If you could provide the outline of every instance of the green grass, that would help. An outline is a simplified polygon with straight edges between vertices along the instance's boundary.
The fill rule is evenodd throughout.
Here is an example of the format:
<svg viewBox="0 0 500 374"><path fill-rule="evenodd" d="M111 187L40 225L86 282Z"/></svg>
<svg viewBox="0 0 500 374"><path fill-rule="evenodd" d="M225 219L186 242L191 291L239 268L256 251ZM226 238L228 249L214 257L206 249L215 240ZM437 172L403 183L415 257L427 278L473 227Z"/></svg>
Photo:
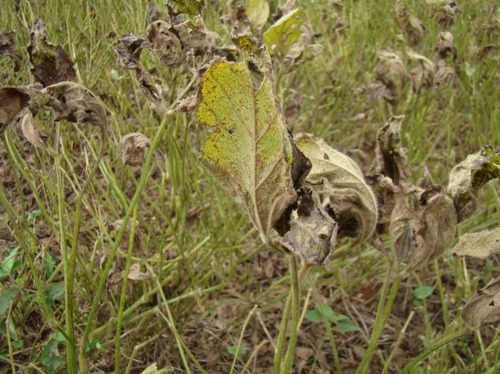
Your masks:
<svg viewBox="0 0 500 374"><path fill-rule="evenodd" d="M27 28L39 17L46 23L48 39L63 46L73 58L79 81L102 99L110 114L105 136L100 128L55 121L50 113L40 113L37 125L48 137L47 143L58 151L56 157L27 143L20 130L11 125L0 141L0 263L5 274L0 279L0 372L75 372L77 365L81 371L138 373L155 362L167 372L251 372L272 367L281 318L295 277L290 277L285 254L262 246L258 235L241 209L201 164L198 153L207 135L190 113L158 117L142 93L133 72L124 70L112 48L118 36L131 33L144 35L148 5L143 1L88 2L80 0L69 3L61 1L24 1L16 11L13 1L2 5L0 31L17 30L17 48L26 62L16 74L9 59L0 59L1 86L30 84L26 48L29 38ZM459 57L448 63L458 70L458 85L414 95L409 88L394 109L368 95L368 85L374 82L378 47L406 52L393 11L394 1L344 1L341 12L334 11L327 1L298 1L324 52L279 77L278 96L284 109L299 104L298 115L288 124L294 132L307 131L325 139L331 146L346 152L358 149L366 153L359 159L364 172L372 171L376 133L392 113L406 115L402 134L414 182L424 175L426 166L433 183L446 184L449 169L485 144L500 145L498 54L478 59L477 50L496 41L494 34L485 30L493 1L460 2L461 13L451 29ZM311 267L303 278L300 311L293 294L289 313L303 323L296 339L299 353L292 359L314 372L346 370L352 360L360 364L373 332L375 318L382 318L380 339L373 339L372 370L394 372L421 350L432 347L415 372L497 372L500 352L499 333L494 327L464 334L459 312L466 300L500 271L498 260L474 261L453 258L447 253L434 263L402 279L390 271L387 260L372 246L344 243L337 248L329 268ZM459 225L460 234L500 225L498 182L492 182L481 191L479 212ZM122 165L117 146L124 134L139 131L148 136L153 143L142 167ZM428 32L418 51L432 59L439 30L423 1L407 1L411 11L425 23ZM360 327L362 331L340 332L320 307L323 322L312 322L298 314L322 304L327 304ZM160 75L172 103L194 76L159 66ZM230 31L219 23L227 2L207 1L219 5L205 10L206 24L230 44ZM433 295L415 301L412 291L419 286L434 286ZM141 60L150 69L158 64L158 58L146 52ZM139 266L144 280L126 279L133 266ZM395 305L385 302L379 291L396 299ZM453 343L445 340L459 330ZM351 119L362 112L362 121Z"/></svg>

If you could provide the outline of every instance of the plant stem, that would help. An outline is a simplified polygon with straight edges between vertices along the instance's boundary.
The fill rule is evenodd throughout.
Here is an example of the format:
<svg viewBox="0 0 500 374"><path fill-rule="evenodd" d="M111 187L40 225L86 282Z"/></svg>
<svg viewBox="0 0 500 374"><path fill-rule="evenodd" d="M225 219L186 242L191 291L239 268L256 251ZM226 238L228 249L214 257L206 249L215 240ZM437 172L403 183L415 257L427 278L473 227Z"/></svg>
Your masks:
<svg viewBox="0 0 500 374"><path fill-rule="evenodd" d="M90 332L92 331L98 306L105 287L109 272L112 266L120 244L124 236L128 222L140 200L140 197L145 187L153 163L154 153L160 142L166 129L169 117L167 114L163 119L161 124L155 135L155 136L146 156L142 173L136 190L124 217L111 251L100 278L89 314L80 349L80 357L85 358L85 350L88 343Z"/></svg>
<svg viewBox="0 0 500 374"><path fill-rule="evenodd" d="M129 237L128 249L127 253L126 262L123 278L117 320L116 326L115 343L115 373L118 374L120 373L120 345L121 341L120 339L123 314L125 303L127 296L128 276L129 274L132 256L132 252L134 248L135 238L135 233L137 220L138 208L137 204L133 213Z"/></svg>
<svg viewBox="0 0 500 374"><path fill-rule="evenodd" d="M442 336L428 347L407 363L400 373L401 374L413 373L413 368L420 362L427 357L432 353L437 351L444 346L463 335L467 332L467 327L462 327L456 331Z"/></svg>
<svg viewBox="0 0 500 374"><path fill-rule="evenodd" d="M396 267L396 275L393 281L386 300L385 298L385 294L394 273L391 266L384 283L381 299L377 308L377 314L368 346L364 356L356 372L356 373L365 374L369 372L371 362L374 350L376 349L379 339L384 329L387 319L388 319L401 282L403 277L399 270L399 265L397 262Z"/></svg>
<svg viewBox="0 0 500 374"><path fill-rule="evenodd" d="M284 369L281 373L291 373L294 361L296 344L297 340L297 336L300 324L299 325L300 315L300 285L298 276L297 271L297 259L295 255L290 255L290 265L291 285L292 283L291 292L292 320L290 336L289 342L285 359Z"/></svg>

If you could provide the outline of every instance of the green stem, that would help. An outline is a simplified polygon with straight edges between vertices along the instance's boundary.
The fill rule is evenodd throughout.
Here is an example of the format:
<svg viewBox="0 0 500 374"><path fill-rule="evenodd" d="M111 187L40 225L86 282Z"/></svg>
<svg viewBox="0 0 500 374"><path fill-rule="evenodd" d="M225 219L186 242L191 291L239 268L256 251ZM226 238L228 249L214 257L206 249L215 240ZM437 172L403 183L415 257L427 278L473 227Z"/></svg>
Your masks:
<svg viewBox="0 0 500 374"><path fill-rule="evenodd" d="M292 373L292 369L295 355L295 351L299 327L300 313L300 286L299 279L297 273L297 259L295 255L290 255L290 271L292 287L291 288L292 321L291 328L289 343L287 348L287 352L285 358L284 369L281 373Z"/></svg>
<svg viewBox="0 0 500 374"><path fill-rule="evenodd" d="M56 171L58 203L59 231L59 236L60 246L63 263L63 267L65 291L66 333L67 342L66 347L67 369L70 374L77 373L77 365L75 344L74 337L73 304L70 290L72 286L70 283L69 270L69 261L66 232L66 226L64 221L65 213L65 201L64 186L62 172L61 158L59 155L56 159Z"/></svg>
<svg viewBox="0 0 500 374"><path fill-rule="evenodd" d="M120 299L118 314L117 319L115 341L115 373L118 374L120 373L120 344L121 328L122 324L123 314L125 303L127 296L128 276L131 264L132 254L134 247L135 239L136 221L137 223L138 204L134 210L132 220L129 238L128 248L121 292Z"/></svg>
<svg viewBox="0 0 500 374"><path fill-rule="evenodd" d="M80 356L84 361L85 355L85 350L88 344L90 332L92 331L99 303L105 288L106 282L121 242L123 238L130 218L139 202L142 193L144 189L152 167L154 156L154 152L158 146L163 136L167 126L168 120L171 117L167 114L163 119L161 124L155 135L155 136L146 156L145 162L137 188L124 216L122 224L119 230L100 278L89 314L80 349Z"/></svg>
<svg viewBox="0 0 500 374"><path fill-rule="evenodd" d="M281 322L280 329L277 341L275 354L274 359L274 363L273 374L281 374L281 366L283 353L285 345L288 326L289 317L290 313L292 294L290 293L287 298L287 299L283 313Z"/></svg>
<svg viewBox="0 0 500 374"><path fill-rule="evenodd" d="M378 341L384 330L387 319L388 319L401 282L403 277L399 271L399 267L397 263L395 280L391 280L393 271L389 270L383 286L382 296L377 309L377 314L368 346L364 356L356 372L357 373L365 374L369 372L371 360L378 343ZM385 298L385 294L391 281L392 283L386 300Z"/></svg>
<svg viewBox="0 0 500 374"><path fill-rule="evenodd" d="M437 351L444 346L456 339L459 338L467 332L467 327L463 327L458 330L442 336L437 340L430 345L429 347L422 351L415 357L407 363L400 373L401 374L405 374L414 372L413 370L416 365L431 354Z"/></svg>

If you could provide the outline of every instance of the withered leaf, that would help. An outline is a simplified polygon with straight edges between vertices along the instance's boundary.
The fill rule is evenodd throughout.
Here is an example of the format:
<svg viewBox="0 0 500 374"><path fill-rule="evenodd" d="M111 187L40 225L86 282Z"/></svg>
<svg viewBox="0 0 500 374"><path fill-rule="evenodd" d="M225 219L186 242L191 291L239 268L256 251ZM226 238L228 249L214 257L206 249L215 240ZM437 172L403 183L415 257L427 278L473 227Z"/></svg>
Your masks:
<svg viewBox="0 0 500 374"><path fill-rule="evenodd" d="M401 193L396 193L394 197L394 205L390 218L389 231L398 260L402 261L407 258L411 251L417 247L416 240L417 235L415 231L415 225L416 215L414 211L409 207L404 195Z"/></svg>
<svg viewBox="0 0 500 374"><path fill-rule="evenodd" d="M211 127L215 130L206 141L202 150L202 159L210 171L234 192L238 201L242 203L248 215L265 241L269 232L288 207L296 201L297 195L293 186L291 171L293 156L292 148L281 110L277 105L271 76L266 76L258 88L253 87L250 72L245 64L216 60L202 77L199 94L200 100L196 113L197 118L203 125Z"/></svg>
<svg viewBox="0 0 500 374"><path fill-rule="evenodd" d="M15 52L16 39L16 35L15 31L7 31L9 32L0 33L0 58L4 57L8 57L12 59L14 63L14 70L18 72L21 67L21 62L22 60L19 54Z"/></svg>
<svg viewBox="0 0 500 374"><path fill-rule="evenodd" d="M455 82L457 76L455 71L452 67L448 66L444 60L440 60L436 65L437 70L435 76L435 82L436 86L441 86L445 84L453 84L453 82Z"/></svg>
<svg viewBox="0 0 500 374"><path fill-rule="evenodd" d="M407 52L409 58L417 62L417 67L411 70L410 75L412 82L413 91L418 95L422 92L432 87L434 83L435 74L436 68L434 63L430 60L424 56L417 53L409 49Z"/></svg>
<svg viewBox="0 0 500 374"><path fill-rule="evenodd" d="M152 275L148 272L141 272L140 265L136 263L135 263L130 266L130 267L128 275L128 279L136 281L140 281L150 279L152 278Z"/></svg>
<svg viewBox="0 0 500 374"><path fill-rule="evenodd" d="M454 60L457 58L457 50L454 44L454 39L453 34L447 31L443 31L445 32L440 32L439 36L439 40L436 49L440 58L443 59L447 58L450 54Z"/></svg>
<svg viewBox="0 0 500 374"><path fill-rule="evenodd" d="M390 50L379 50L377 53L378 60L381 62L377 66L375 71L376 79L383 83L390 94L383 97L391 104L396 104L400 99L402 93L408 80L408 74L404 65L400 54Z"/></svg>
<svg viewBox="0 0 500 374"><path fill-rule="evenodd" d="M406 5L402 1L398 0L395 5L396 15L397 20L399 25L402 30L405 37L409 44L409 45L413 47L417 45L423 40L425 32L425 28L422 22L416 17L410 13Z"/></svg>
<svg viewBox="0 0 500 374"><path fill-rule="evenodd" d="M328 146L323 140L314 140L310 134L299 134L296 138L296 145L311 162L312 168L306 178L306 186L312 190L318 196L321 206L338 224L338 231L339 237L353 237L360 241L368 240L374 231L377 219L377 204L373 192L366 183L362 173L358 166L352 159Z"/></svg>
<svg viewBox="0 0 500 374"><path fill-rule="evenodd" d="M30 96L28 92L22 88L16 87L4 87L0 89L0 134L4 132L12 121L21 111L23 109L28 106L30 100Z"/></svg>
<svg viewBox="0 0 500 374"><path fill-rule="evenodd" d="M27 110L23 116L21 122L21 126L22 132L27 141L36 147L44 150L48 150L48 147L42 137L35 125L35 120L31 112L32 111Z"/></svg>
<svg viewBox="0 0 500 374"><path fill-rule="evenodd" d="M461 256L469 256L484 259L492 255L500 252L500 228L490 230L486 230L475 233L468 233L461 236L459 241L452 250L453 254Z"/></svg>
<svg viewBox="0 0 500 374"><path fill-rule="evenodd" d="M133 166L142 165L147 149L150 145L150 141L148 137L140 133L129 133L123 137L119 145L120 157L123 163L123 164Z"/></svg>
<svg viewBox="0 0 500 374"><path fill-rule="evenodd" d="M35 78L45 87L60 82L74 80L76 77L76 73L73 67L74 64L69 55L61 46L50 43L47 39L45 32L45 26L41 20L37 18L30 32L30 42L28 46L28 51L33 67L31 71Z"/></svg>
<svg viewBox="0 0 500 374"><path fill-rule="evenodd" d="M316 264L327 264L330 256L333 252L337 239L338 224L322 207L318 197L313 191L311 195L307 194L303 195L299 203L298 209L292 213L289 230L285 233L283 237L277 237L273 238L273 243L281 245L293 253L304 259L307 263Z"/></svg>
<svg viewBox="0 0 500 374"><path fill-rule="evenodd" d="M457 4L456 0L426 0L426 3L432 6L434 17L438 23L442 31L454 24L457 16L461 11Z"/></svg>
<svg viewBox="0 0 500 374"><path fill-rule="evenodd" d="M438 188L432 187L422 194L421 201L422 207L418 213L417 231L418 235L417 240L418 250L411 266L416 267L428 260L433 259L441 255L450 244L455 237L458 219L456 211L452 200ZM431 197L422 197L430 192Z"/></svg>
<svg viewBox="0 0 500 374"><path fill-rule="evenodd" d="M80 123L89 123L96 126L105 126L107 122L106 117L106 112L103 103L92 94L84 87L78 83L70 82L62 82L47 87L42 91L51 95L54 100L49 101L49 105L56 111L58 120L64 119L71 122Z"/></svg>
<svg viewBox="0 0 500 374"><path fill-rule="evenodd" d="M478 328L485 323L497 323L500 319L500 278L496 278L491 281L473 297L467 302L462 311L462 317L468 326L474 328Z"/></svg>
<svg viewBox="0 0 500 374"><path fill-rule="evenodd" d="M489 181L500 177L500 153L496 152L492 146L484 146L480 152L470 155L463 161L454 167L451 171L449 177L449 182L447 188L447 192L452 197L459 216L459 221L471 215L476 207L475 200L475 196L480 188L485 185Z"/></svg>
<svg viewBox="0 0 500 374"><path fill-rule="evenodd" d="M137 69L140 65L139 61L141 53L144 47L148 44L147 40L141 37L131 34L120 37L115 45L114 49L118 56L123 67L127 69Z"/></svg>
<svg viewBox="0 0 500 374"><path fill-rule="evenodd" d="M401 128L405 115L399 116L392 116L384 126L379 131L377 137L377 155L379 166L379 173L389 177L395 185L400 185L401 182L406 182L408 178L408 173L406 169L406 165L407 161L406 156L406 152L402 146L401 135Z"/></svg>

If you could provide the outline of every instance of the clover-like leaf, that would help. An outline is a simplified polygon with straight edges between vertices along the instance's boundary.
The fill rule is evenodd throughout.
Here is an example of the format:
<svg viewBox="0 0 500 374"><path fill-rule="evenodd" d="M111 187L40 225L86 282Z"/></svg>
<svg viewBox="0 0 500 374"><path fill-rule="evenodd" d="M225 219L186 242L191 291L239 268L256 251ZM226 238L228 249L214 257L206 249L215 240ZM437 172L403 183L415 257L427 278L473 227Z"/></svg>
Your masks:
<svg viewBox="0 0 500 374"><path fill-rule="evenodd" d="M233 191L238 201L242 203L247 213L264 239L268 238L268 233L289 206L295 202L297 197L293 184L291 172L293 157L293 148L283 118L281 110L277 105L271 76L265 76L259 87L253 87L250 72L244 64L217 60L210 67L202 77L199 93L200 101L195 115L203 125L213 128L213 132L204 144L202 151L202 159L212 173Z"/></svg>
<svg viewBox="0 0 500 374"><path fill-rule="evenodd" d="M320 206L339 224L338 231L339 237L353 237L361 241L368 239L374 231L377 219L377 203L371 189L366 183L359 167L352 159L330 147L322 140L315 141L310 134L299 134L296 138L296 145L311 162L312 168L306 179L306 186L319 196Z"/></svg>
<svg viewBox="0 0 500 374"><path fill-rule="evenodd" d="M480 232L464 234L452 250L453 254L461 256L469 256L484 259L492 255L500 252L500 228L489 230L485 230Z"/></svg>
<svg viewBox="0 0 500 374"><path fill-rule="evenodd" d="M286 56L292 46L299 41L302 34L301 27L302 26L301 9L296 9L283 16L264 33L264 42L268 50L271 55L276 55L282 58Z"/></svg>

